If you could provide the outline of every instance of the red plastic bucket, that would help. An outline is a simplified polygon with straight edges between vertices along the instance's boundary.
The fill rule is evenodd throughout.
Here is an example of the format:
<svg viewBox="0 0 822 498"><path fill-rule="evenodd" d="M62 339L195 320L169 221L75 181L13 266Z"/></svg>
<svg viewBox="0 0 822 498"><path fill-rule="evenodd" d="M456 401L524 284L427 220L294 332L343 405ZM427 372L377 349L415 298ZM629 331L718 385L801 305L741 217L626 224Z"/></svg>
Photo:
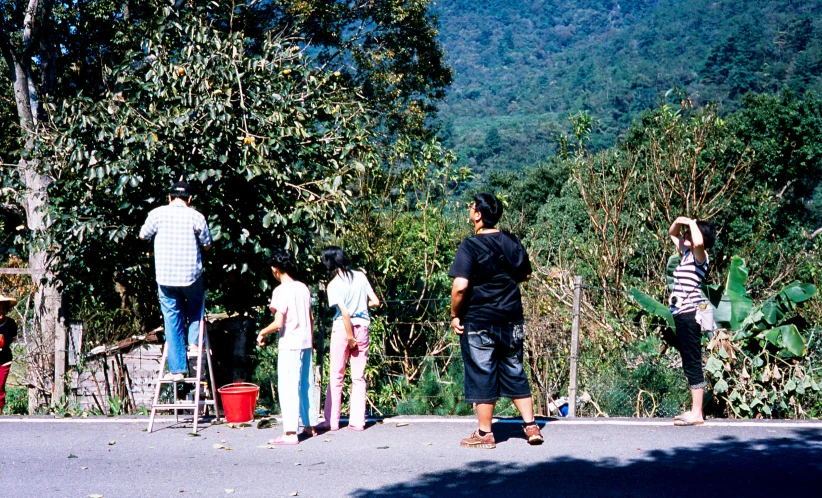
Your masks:
<svg viewBox="0 0 822 498"><path fill-rule="evenodd" d="M249 422L254 419L254 411L256 404L259 391L259 386L249 383L236 382L222 387L218 389L222 402L223 409L226 421L233 423L240 423Z"/></svg>

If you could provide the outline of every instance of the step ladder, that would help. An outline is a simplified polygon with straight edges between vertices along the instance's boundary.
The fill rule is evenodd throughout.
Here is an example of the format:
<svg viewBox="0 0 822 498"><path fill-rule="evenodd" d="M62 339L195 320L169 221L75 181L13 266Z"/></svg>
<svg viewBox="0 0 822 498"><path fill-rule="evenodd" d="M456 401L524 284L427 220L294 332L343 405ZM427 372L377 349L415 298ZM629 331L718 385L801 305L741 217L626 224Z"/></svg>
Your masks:
<svg viewBox="0 0 822 498"><path fill-rule="evenodd" d="M155 387L155 392L147 432L152 433L156 412L160 410L173 410L178 424L179 422L179 410L193 410L193 433L197 433L200 416L207 412L209 405L214 407L215 420L219 420L220 414L219 403L217 399L210 343L205 325L205 298L204 296L200 324L198 345L196 351L187 350L186 359L196 358L195 376L178 381L164 379L164 374L167 368L168 344L164 344L159 375ZM205 351L208 374L207 393L211 396L201 399L202 382L203 355ZM187 384L192 386L194 400L178 399L178 384ZM170 385L172 390L172 402L164 403L159 401L163 385Z"/></svg>

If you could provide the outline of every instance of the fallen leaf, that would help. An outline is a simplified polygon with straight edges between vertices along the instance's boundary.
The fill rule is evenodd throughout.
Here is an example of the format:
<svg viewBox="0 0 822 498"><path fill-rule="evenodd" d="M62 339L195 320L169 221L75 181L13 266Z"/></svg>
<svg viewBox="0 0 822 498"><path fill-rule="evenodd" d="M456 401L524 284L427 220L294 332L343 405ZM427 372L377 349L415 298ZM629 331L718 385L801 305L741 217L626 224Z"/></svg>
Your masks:
<svg viewBox="0 0 822 498"><path fill-rule="evenodd" d="M638 450L636 451L642 451L642 448L640 447L636 449Z"/></svg>
<svg viewBox="0 0 822 498"><path fill-rule="evenodd" d="M273 424L271 419L263 419L259 421L257 425L257 429L264 429L272 427L275 424Z"/></svg>
<svg viewBox="0 0 822 498"><path fill-rule="evenodd" d="M224 445L219 443L215 443L211 446L215 449L223 449L224 447Z"/></svg>
<svg viewBox="0 0 822 498"><path fill-rule="evenodd" d="M420 444L427 446L430 446L434 443L428 442L424 442Z"/></svg>
<svg viewBox="0 0 822 498"><path fill-rule="evenodd" d="M301 463L297 462L293 464L295 465L293 466L301 466Z"/></svg>
<svg viewBox="0 0 822 498"><path fill-rule="evenodd" d="M117 441L113 440L109 442L108 445L111 446L116 444L116 442Z"/></svg>
<svg viewBox="0 0 822 498"><path fill-rule="evenodd" d="M89 468L84 466L83 466L79 467L82 469L80 470L86 470Z"/></svg>
<svg viewBox="0 0 822 498"><path fill-rule="evenodd" d="M67 458L80 458L77 455L73 454L69 454Z"/></svg>
<svg viewBox="0 0 822 498"><path fill-rule="evenodd" d="M402 427L410 425L408 424L410 423L406 423L402 422L403 423L398 423L397 422L396 427Z"/></svg>
<svg viewBox="0 0 822 498"><path fill-rule="evenodd" d="M229 423L228 426L230 428L235 428L238 426L234 423Z"/></svg>
<svg viewBox="0 0 822 498"><path fill-rule="evenodd" d="M199 433L191 432L187 434L188 436L197 437L201 437Z"/></svg>
<svg viewBox="0 0 822 498"><path fill-rule="evenodd" d="M241 428L251 427L251 424L249 423L242 423L237 426Z"/></svg>
<svg viewBox="0 0 822 498"><path fill-rule="evenodd" d="M269 449L273 449L276 448L272 445L260 445L256 447L258 448Z"/></svg>
<svg viewBox="0 0 822 498"><path fill-rule="evenodd" d="M226 487L225 492L229 494L234 493L234 489L228 488L227 489Z"/></svg>
<svg viewBox="0 0 822 498"><path fill-rule="evenodd" d="M329 439L324 439L323 442L330 442L333 440Z"/></svg>
<svg viewBox="0 0 822 498"><path fill-rule="evenodd" d="M298 496L298 492L295 491L295 492L290 493L289 496Z"/></svg>
<svg viewBox="0 0 822 498"><path fill-rule="evenodd" d="M92 494L88 495L88 498L104 498L104 496L100 494Z"/></svg>
<svg viewBox="0 0 822 498"><path fill-rule="evenodd" d="M387 446L381 446L379 447L375 448L377 449L389 449L389 447Z"/></svg>
<svg viewBox="0 0 822 498"><path fill-rule="evenodd" d="M226 445L223 449L226 451L231 451L232 449L231 447L227 446Z"/></svg>
<svg viewBox="0 0 822 498"><path fill-rule="evenodd" d="M221 440L220 443L226 443L226 440Z"/></svg>

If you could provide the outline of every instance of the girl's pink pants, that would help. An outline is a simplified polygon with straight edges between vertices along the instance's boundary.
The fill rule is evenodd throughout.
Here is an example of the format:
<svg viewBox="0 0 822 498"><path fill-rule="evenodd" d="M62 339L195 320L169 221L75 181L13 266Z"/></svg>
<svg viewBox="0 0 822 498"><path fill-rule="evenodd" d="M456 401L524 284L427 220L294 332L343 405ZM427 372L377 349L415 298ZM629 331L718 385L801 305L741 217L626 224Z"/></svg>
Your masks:
<svg viewBox="0 0 822 498"><path fill-rule="evenodd" d="M329 354L330 360L329 383L324 408L325 421L332 427L337 428L340 422L342 389L346 364L346 360L350 359L352 390L349 403L350 407L349 426L365 427L366 383L364 377L369 345L369 338L368 327L364 325L353 325L353 331L357 344L356 348L348 349L345 330L342 322L335 322L332 329Z"/></svg>

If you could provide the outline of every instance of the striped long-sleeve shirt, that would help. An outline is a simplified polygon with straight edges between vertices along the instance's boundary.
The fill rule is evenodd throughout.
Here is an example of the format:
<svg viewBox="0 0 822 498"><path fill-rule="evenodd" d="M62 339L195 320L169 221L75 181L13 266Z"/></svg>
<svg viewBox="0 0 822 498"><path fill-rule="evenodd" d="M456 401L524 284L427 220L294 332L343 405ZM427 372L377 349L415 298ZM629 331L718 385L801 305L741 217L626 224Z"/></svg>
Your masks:
<svg viewBox="0 0 822 498"><path fill-rule="evenodd" d="M686 249L680 262L674 272L674 283L672 297L672 313L676 315L695 311L704 300L701 290L701 284L707 272L708 264L708 259L707 254L705 261L699 264L696 263L693 253L690 249Z"/></svg>

